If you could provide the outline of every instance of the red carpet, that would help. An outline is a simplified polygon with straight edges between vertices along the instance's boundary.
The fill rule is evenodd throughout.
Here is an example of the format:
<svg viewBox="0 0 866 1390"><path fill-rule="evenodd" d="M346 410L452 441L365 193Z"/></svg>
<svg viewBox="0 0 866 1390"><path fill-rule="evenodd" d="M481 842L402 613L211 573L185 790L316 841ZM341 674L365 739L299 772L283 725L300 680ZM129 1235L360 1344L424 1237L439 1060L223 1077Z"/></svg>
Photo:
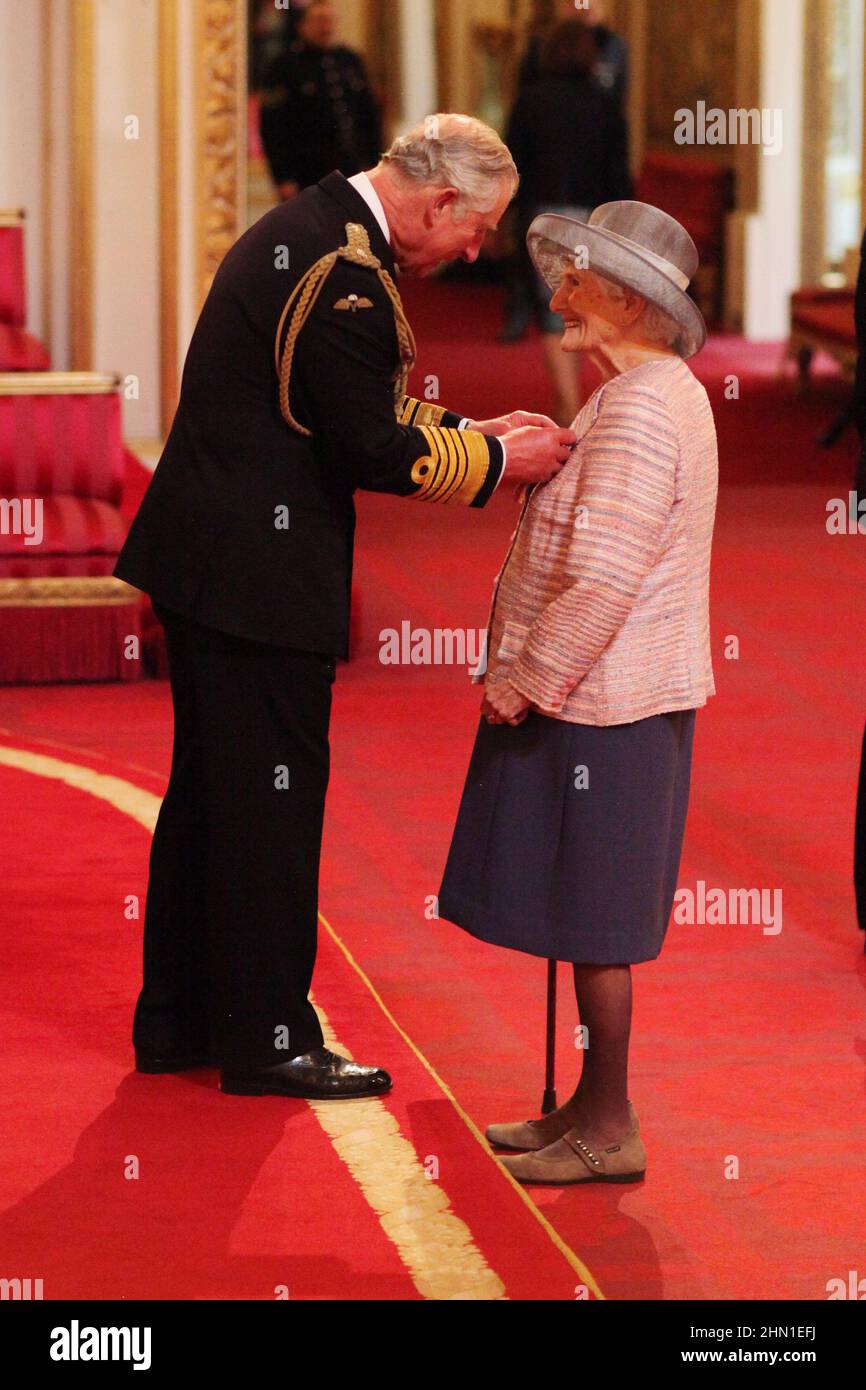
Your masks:
<svg viewBox="0 0 866 1390"><path fill-rule="evenodd" d="M355 660L338 673L321 910L356 964L323 926L315 993L338 1037L356 1056L389 1064L398 1082L383 1108L437 1184L445 1203L509 1298L573 1299L584 1268L606 1298L826 1298L826 1282L856 1266L864 1241L863 986L866 974L850 884L855 777L866 702L862 539L826 535L825 503L848 492L852 443L826 453L813 444L844 394L828 375L803 399L774 377L779 351L716 337L696 365L712 396L720 432L722 486L713 573L713 649L719 693L698 719L693 791L680 885L782 890L784 926L777 936L750 926L672 926L660 961L637 969L632 1092L649 1148L648 1178L640 1187L529 1190L534 1210L488 1159L469 1126L534 1113L542 1090L543 963L485 946L424 914L439 881L477 718L479 695L458 667L382 667L377 634L394 626L479 628L516 511L504 491L485 512L410 507L391 498L361 497L356 581L362 596L362 634ZM449 1297L480 1296L461 1284L464 1255L439 1244L410 1191L377 1214L347 1154L306 1105L220 1097L212 1072L149 1079L130 1074L129 1024L138 966L140 924L123 918L127 894L145 895L147 830L95 795L0 763L0 791L15 813L3 819L6 966L1 998L7 1044L0 1094L8 1157L0 1177L2 1274L45 1278L45 1297L272 1298L280 1285L295 1299L431 1297L406 1251L406 1225L429 1237L431 1265L456 1272ZM165 684L0 691L0 743L110 772L154 794L162 791L169 753L170 712ZM512 407L550 408L536 343L491 347L497 304L492 292L426 284L406 295L422 349L415 389L437 373L443 401L478 417ZM567 970L561 968L560 1089L577 1074ZM728 374L739 374L739 400L723 399ZM474 337L447 337L471 312ZM738 660L724 659L730 638L739 641Z"/></svg>

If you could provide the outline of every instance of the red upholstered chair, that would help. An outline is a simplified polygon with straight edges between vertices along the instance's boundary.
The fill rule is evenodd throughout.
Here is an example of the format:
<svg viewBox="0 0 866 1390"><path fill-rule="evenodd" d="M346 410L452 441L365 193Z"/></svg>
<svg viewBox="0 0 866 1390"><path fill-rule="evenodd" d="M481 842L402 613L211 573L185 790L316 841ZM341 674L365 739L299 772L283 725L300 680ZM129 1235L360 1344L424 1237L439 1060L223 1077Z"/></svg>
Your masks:
<svg viewBox="0 0 866 1390"><path fill-rule="evenodd" d="M20 211L0 211L0 372L13 371L41 371L50 368L49 354L43 344L25 329L26 317L26 295L24 265L24 213Z"/></svg>
<svg viewBox="0 0 866 1390"><path fill-rule="evenodd" d="M110 575L127 531L119 511L124 465L118 378L102 373L0 373L0 683L118 679L135 679L140 673L140 595Z"/></svg>
<svg viewBox="0 0 866 1390"><path fill-rule="evenodd" d="M853 377L858 353L854 311L855 292L853 287L828 288L813 287L797 290L791 296L791 330L788 347L788 355L797 360L802 385L804 384L815 352L822 350L834 357L849 376Z"/></svg>
<svg viewBox="0 0 866 1390"><path fill-rule="evenodd" d="M637 199L661 208L683 225L695 241L700 259L700 267L692 287L692 293L710 324L717 322L721 316L726 218L733 206L733 172L716 161L668 152L650 152L645 157L635 194Z"/></svg>
<svg viewBox="0 0 866 1390"><path fill-rule="evenodd" d="M817 351L824 351L836 360L849 380L853 383L857 366L858 348L855 319L855 287L828 288L817 286L795 290L790 299L791 328L785 357L795 359L798 369L798 384L801 391L806 388L813 357ZM819 435L818 442L824 447L831 447L856 421L853 386L849 404Z"/></svg>

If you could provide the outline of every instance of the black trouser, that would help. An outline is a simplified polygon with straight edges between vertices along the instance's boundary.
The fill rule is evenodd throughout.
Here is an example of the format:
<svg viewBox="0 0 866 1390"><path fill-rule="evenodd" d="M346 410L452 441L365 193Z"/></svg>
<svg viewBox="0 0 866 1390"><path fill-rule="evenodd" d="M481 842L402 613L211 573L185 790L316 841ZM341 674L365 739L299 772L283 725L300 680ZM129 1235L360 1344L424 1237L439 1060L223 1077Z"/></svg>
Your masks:
<svg viewBox="0 0 866 1390"><path fill-rule="evenodd" d="M144 930L144 982L135 1013L133 1039L137 1049L155 1053L210 1051L221 1064L271 1065L322 1045L322 1032L308 995L316 955L318 876L323 816L329 769L328 729L335 664L331 657L261 644L223 634L160 608L156 613L165 627L174 711L174 740L171 776L154 835Z"/></svg>

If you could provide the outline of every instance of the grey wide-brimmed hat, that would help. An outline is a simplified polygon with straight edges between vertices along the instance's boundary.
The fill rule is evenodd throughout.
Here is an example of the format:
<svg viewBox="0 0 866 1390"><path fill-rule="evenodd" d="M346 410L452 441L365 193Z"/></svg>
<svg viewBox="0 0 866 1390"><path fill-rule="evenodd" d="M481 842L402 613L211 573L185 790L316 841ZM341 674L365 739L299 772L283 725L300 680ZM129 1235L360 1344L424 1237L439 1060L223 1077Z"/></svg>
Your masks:
<svg viewBox="0 0 866 1390"><path fill-rule="evenodd" d="M598 206L585 223L559 214L543 214L533 219L526 238L532 259L553 294L558 287L564 270L569 264L592 271L621 286L631 288L670 317L683 330L675 348L684 359L694 355L703 347L708 331L702 314L686 291L700 263L692 237L672 216L649 204L624 199Z"/></svg>

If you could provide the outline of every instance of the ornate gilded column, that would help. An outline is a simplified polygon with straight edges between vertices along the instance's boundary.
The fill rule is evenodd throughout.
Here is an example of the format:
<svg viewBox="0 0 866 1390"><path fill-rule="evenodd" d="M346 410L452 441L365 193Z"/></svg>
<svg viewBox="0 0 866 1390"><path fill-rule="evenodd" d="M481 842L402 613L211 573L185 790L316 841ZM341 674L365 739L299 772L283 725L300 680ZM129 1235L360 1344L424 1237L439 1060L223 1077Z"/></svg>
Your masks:
<svg viewBox="0 0 866 1390"><path fill-rule="evenodd" d="M71 232L73 274L71 284L70 307L70 365L73 370L88 370L92 364L93 340L93 211L94 189L94 19L93 0L73 0L72 19L72 73Z"/></svg>
<svg viewBox="0 0 866 1390"><path fill-rule="evenodd" d="M441 111L451 111L455 109L456 101L455 67L458 41L457 34L457 25L458 19L452 0L438 0L436 7L436 40L438 87L439 95L438 106Z"/></svg>
<svg viewBox="0 0 866 1390"><path fill-rule="evenodd" d="M53 209L52 188L53 169L52 68L54 51L50 10L48 4L43 0L40 19L41 31L41 62L40 79L42 86L41 116L43 133L42 152L42 213L43 225L42 248L42 292L43 340L50 346L53 338L53 302L51 269Z"/></svg>
<svg viewBox="0 0 866 1390"><path fill-rule="evenodd" d="M629 129L629 154L632 173L636 176L642 166L646 142L647 114L648 19L647 0L619 0L614 18L615 25L629 44L629 85L627 97L627 117Z"/></svg>
<svg viewBox="0 0 866 1390"><path fill-rule="evenodd" d="M160 419L163 436L167 434L175 411L178 393L178 225L179 213L178 180L179 108L178 99L178 25L177 0L159 0L158 30L159 68L158 74L160 162L159 166L160 284Z"/></svg>
<svg viewBox="0 0 866 1390"><path fill-rule="evenodd" d="M247 104L246 65L247 35L247 10L244 0L195 0L195 53L198 66L196 96L196 245L197 251L196 286L199 303L205 298L220 261L245 227Z"/></svg>
<svg viewBox="0 0 866 1390"><path fill-rule="evenodd" d="M809 0L804 17L805 27L803 61L803 128L802 173L804 196L802 202L801 282L807 285L818 283L825 270L826 162L830 119L828 69L829 46L832 21L832 0Z"/></svg>
<svg viewBox="0 0 866 1390"><path fill-rule="evenodd" d="M364 9L364 55L373 86L385 96L386 106L385 139L389 144L403 116L403 43L402 20L399 0L367 0Z"/></svg>
<svg viewBox="0 0 866 1390"><path fill-rule="evenodd" d="M734 77L736 98L735 103L738 108L747 109L760 108L761 72L762 53L761 46L761 6L753 0L737 0L736 23L736 65ZM734 150L736 206L741 213L757 210L759 197L759 161L764 157L755 144L739 144Z"/></svg>

